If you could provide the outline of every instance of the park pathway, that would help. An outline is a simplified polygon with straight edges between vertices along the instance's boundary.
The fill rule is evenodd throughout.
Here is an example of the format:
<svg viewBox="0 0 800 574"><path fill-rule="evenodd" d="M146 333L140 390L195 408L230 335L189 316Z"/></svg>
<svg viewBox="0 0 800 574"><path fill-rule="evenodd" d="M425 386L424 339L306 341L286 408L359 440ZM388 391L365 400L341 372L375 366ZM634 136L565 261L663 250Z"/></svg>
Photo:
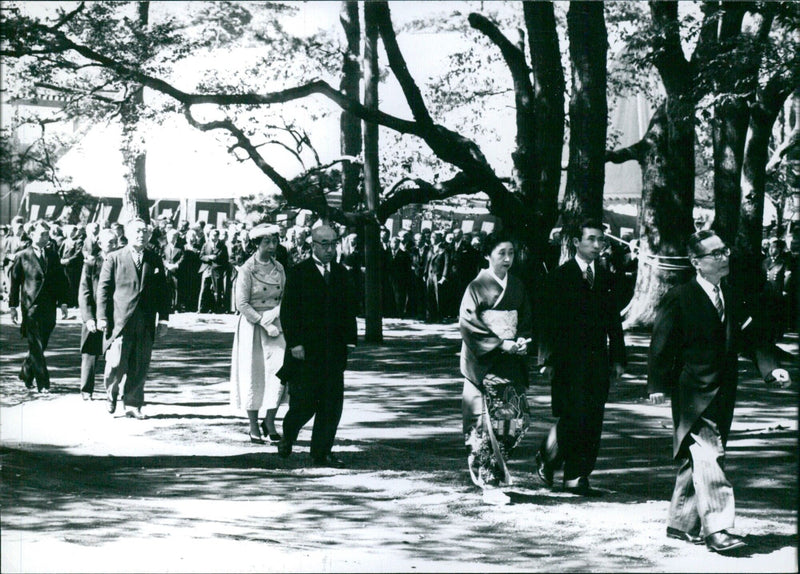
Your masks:
<svg viewBox="0 0 800 574"><path fill-rule="evenodd" d="M737 532L747 535L750 551L739 557L725 557L665 537L665 516L673 482L669 406L652 406L643 401L647 335L628 333L630 372L612 390L594 485L606 492L604 498L587 500L541 487L531 463L537 444L551 422L548 387L535 377L529 393L534 423L510 469L518 482L510 492L511 505L487 504L469 481L460 436L459 340L456 325L427 325L413 321L386 320L384 345L359 345L346 375L345 409L335 449L348 466L345 470L312 468L308 462L309 427L303 431L291 459L280 460L274 447L249 444L245 417L228 406L227 379L235 316L183 314L172 317L170 334L156 346L147 391L146 421L108 415L103 401L82 402L78 393L78 322L73 318L57 325L49 350L54 389L49 397L28 393L15 376L25 347L6 315L0 319L0 425L2 572L411 572L522 571L545 572L797 572L798 440L798 382L785 390L764 389L751 366L743 361L737 413L729 445L728 469L737 493ZM786 365L797 382L797 337L785 339Z"/></svg>

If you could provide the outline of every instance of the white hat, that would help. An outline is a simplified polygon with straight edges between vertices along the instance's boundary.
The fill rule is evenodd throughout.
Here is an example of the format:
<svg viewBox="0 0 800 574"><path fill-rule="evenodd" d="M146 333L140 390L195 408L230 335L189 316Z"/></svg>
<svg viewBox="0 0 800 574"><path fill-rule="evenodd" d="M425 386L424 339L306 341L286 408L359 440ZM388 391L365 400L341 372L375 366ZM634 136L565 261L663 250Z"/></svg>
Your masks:
<svg viewBox="0 0 800 574"><path fill-rule="evenodd" d="M262 224L257 225L250 230L249 231L249 237L252 241L270 235L276 235L280 233L280 228L278 225L262 223Z"/></svg>

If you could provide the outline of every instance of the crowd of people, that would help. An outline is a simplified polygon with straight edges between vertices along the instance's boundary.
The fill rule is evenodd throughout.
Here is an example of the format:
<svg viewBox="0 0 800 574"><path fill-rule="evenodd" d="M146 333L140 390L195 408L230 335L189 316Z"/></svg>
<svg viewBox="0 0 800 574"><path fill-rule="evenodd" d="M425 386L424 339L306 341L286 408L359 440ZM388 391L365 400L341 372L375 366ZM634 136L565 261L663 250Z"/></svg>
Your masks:
<svg viewBox="0 0 800 574"><path fill-rule="evenodd" d="M461 296L468 283L486 263L481 254L481 245L486 233L465 234L461 229L435 231L428 228L416 233L404 229L392 236L386 227L380 233L382 280L381 312L384 317L419 319L428 322L456 321ZM155 220L147 247L162 257L174 312L233 313L237 311L233 291L239 269L258 247L250 234L252 226L233 220L220 227L200 221L191 224L185 220L174 222L170 217L162 216ZM98 239L101 229L111 229L117 237L116 247L124 247L127 242L123 225L118 223L61 224L51 221L48 249L56 252L69 279L66 300L69 307L77 307L80 277L84 262L89 261L99 252ZM337 235L334 260L344 266L355 288L358 316L364 315L365 277L365 255L361 236L342 226L332 224ZM310 257L312 253L312 226L308 224L289 226L279 223L279 240L274 257L287 269ZM30 244L31 223L17 215L8 226L0 227L0 244L3 272L0 289L3 296L8 290L8 273L16 255Z"/></svg>
<svg viewBox="0 0 800 574"><path fill-rule="evenodd" d="M127 418L144 419L145 387L154 342L166 333L172 311L238 312L231 355L230 405L247 413L249 441L276 443L279 456L288 458L302 426L314 418L310 454L315 466L345 467L332 451L344 403L344 374L351 349L357 343L356 316L363 311L363 255L358 235L319 221L311 228L264 224L248 227L236 223L225 229L160 220L154 227L137 218L124 226L59 226L40 220L29 223L15 219L2 243L11 319L19 323L30 348L18 375L26 387L46 394L51 384L44 354L60 307L79 306L81 317L81 396L92 399L98 358L105 356L104 382L107 411L114 415L121 400ZM573 257L549 270L539 302L548 311L535 314L524 282L512 272L521 248L504 231L467 238L461 231L381 234L385 315L439 322L457 318L461 335L462 427L470 477L487 494L513 482L506 462L531 426L526 394L532 362L551 386L553 425L542 438L533 463L541 482L553 489L555 473L562 471L562 490L581 496L602 496L589 482L600 448L604 411L611 383L626 371L626 351L616 292L620 285L608 256L609 241L601 223L588 220L568 233ZM774 342L783 334L792 281L791 266L779 240L770 242L763 266L765 288L754 298L727 282L731 251L713 231L702 230L689 237L686 264L696 275L667 293L658 308L648 359L648 391L653 404L672 398L674 457L679 469L668 518L667 535L727 555L746 544L731 532L734 516L733 491L724 471L725 446L733 415L740 351L752 356L767 384L789 385L789 373L777 364ZM275 423L277 408L289 398L281 435Z"/></svg>

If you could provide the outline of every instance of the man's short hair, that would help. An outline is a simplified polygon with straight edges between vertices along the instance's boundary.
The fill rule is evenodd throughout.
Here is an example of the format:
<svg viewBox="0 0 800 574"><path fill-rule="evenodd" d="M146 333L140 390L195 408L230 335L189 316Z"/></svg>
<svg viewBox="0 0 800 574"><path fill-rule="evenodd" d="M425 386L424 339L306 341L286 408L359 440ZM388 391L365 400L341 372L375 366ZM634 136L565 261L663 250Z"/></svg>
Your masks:
<svg viewBox="0 0 800 574"><path fill-rule="evenodd" d="M698 258L705 254L700 245L706 239L716 236L716 232L710 229L704 229L694 233L690 236L687 244L687 248L690 256L690 258Z"/></svg>
<svg viewBox="0 0 800 574"><path fill-rule="evenodd" d="M50 226L47 221L39 219L31 223L30 228L30 233L39 229L43 229L49 233L50 229Z"/></svg>
<svg viewBox="0 0 800 574"><path fill-rule="evenodd" d="M572 237L573 238L580 240L583 238L583 229L598 229L604 232L604 227L601 221L593 218L586 218L573 228Z"/></svg>

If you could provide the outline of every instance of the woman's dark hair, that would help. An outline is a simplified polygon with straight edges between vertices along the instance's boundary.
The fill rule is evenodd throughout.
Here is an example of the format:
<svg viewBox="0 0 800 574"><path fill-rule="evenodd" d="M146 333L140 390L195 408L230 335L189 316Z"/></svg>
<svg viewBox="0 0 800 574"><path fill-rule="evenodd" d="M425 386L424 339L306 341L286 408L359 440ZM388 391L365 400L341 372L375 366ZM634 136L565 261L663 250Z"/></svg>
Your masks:
<svg viewBox="0 0 800 574"><path fill-rule="evenodd" d="M488 257L497 245L504 242L511 242L516 248L516 243L509 233L505 230L500 230L490 234L483 240L482 249L482 256Z"/></svg>

